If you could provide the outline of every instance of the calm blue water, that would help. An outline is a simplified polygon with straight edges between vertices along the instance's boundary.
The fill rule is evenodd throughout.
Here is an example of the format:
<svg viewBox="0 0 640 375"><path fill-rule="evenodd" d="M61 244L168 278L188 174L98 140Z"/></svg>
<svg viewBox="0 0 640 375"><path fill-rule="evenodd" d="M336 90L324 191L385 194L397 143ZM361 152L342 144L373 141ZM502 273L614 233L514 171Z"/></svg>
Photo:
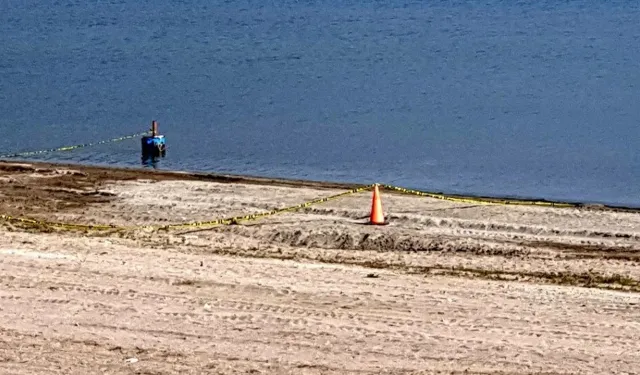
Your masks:
<svg viewBox="0 0 640 375"><path fill-rule="evenodd" d="M542 198L640 206L640 22L640 4L635 1L409 1L405 0L361 1L204 1L153 0L72 1L0 0L0 152L26 151L104 139L144 131L155 118L168 141L168 152L158 168L370 183L379 182L443 192ZM140 166L138 139L106 146L41 156L40 160Z"/></svg>

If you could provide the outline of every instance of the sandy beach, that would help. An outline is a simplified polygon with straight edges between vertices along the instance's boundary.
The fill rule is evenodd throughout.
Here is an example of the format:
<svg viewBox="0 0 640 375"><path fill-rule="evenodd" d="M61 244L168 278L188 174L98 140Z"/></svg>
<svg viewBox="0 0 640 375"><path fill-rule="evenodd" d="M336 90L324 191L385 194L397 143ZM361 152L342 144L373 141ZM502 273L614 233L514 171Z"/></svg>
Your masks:
<svg viewBox="0 0 640 375"><path fill-rule="evenodd" d="M259 213L341 193L355 186L328 183L215 176L38 163L1 163L0 168L0 214L49 222L124 226L131 230L98 230L68 229L6 220L0 221L0 373L7 374L509 374L633 374L640 370L640 211L596 207L564 208L453 202L380 190L387 226L366 225L372 200L369 190L294 211L230 225L153 230L142 226L186 223Z"/></svg>

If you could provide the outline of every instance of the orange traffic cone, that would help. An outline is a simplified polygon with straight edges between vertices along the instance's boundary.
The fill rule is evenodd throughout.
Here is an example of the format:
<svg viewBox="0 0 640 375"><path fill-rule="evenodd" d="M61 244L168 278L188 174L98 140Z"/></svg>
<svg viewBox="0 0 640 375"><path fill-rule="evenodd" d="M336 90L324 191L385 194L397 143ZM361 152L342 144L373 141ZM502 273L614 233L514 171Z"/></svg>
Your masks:
<svg viewBox="0 0 640 375"><path fill-rule="evenodd" d="M387 224L384 219L382 207L381 200L379 193L378 185L374 185L371 211L369 224L378 225L383 225Z"/></svg>

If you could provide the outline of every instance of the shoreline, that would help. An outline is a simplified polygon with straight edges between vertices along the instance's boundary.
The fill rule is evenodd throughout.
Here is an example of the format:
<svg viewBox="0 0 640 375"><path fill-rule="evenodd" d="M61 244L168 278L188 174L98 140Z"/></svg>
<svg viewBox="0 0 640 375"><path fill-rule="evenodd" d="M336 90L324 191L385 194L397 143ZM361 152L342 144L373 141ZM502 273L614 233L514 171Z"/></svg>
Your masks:
<svg viewBox="0 0 640 375"><path fill-rule="evenodd" d="M164 179L178 179L230 183L255 184L269 186L283 186L349 190L369 185L352 182L342 182L275 177L263 177L263 176L175 170L159 170L140 167L109 166L88 164L2 159L0 163L0 169L9 168L13 164L29 165L40 169L63 168L70 168L101 173L115 172L119 174L121 179L143 178ZM566 201L509 196L499 196L464 194L450 194L445 192L427 191L419 191L431 195L438 195L450 198L464 200L475 200L499 205L503 200L517 204L525 204L537 202L543 204L569 205L574 208L620 212L640 212L640 206L631 206L564 200ZM384 185L381 185L385 193L398 194L404 194L393 189L384 189Z"/></svg>

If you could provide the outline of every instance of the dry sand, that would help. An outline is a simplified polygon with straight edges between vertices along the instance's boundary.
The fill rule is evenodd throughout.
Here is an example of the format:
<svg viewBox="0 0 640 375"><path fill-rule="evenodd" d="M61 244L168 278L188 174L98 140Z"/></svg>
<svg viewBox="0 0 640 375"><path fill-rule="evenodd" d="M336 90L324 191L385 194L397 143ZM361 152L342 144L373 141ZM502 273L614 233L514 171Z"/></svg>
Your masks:
<svg viewBox="0 0 640 375"><path fill-rule="evenodd" d="M608 374L640 372L640 212L582 208L554 208L457 203L381 191L388 226L364 226L372 200L368 191L296 211L236 225L163 231L138 230L123 232L67 231L0 221L0 374L210 374L253 373L278 374L413 373L523 374L546 373ZM346 191L348 186L279 181L266 181L56 165L0 163L0 213L56 221L121 225L168 224L256 213Z"/></svg>

